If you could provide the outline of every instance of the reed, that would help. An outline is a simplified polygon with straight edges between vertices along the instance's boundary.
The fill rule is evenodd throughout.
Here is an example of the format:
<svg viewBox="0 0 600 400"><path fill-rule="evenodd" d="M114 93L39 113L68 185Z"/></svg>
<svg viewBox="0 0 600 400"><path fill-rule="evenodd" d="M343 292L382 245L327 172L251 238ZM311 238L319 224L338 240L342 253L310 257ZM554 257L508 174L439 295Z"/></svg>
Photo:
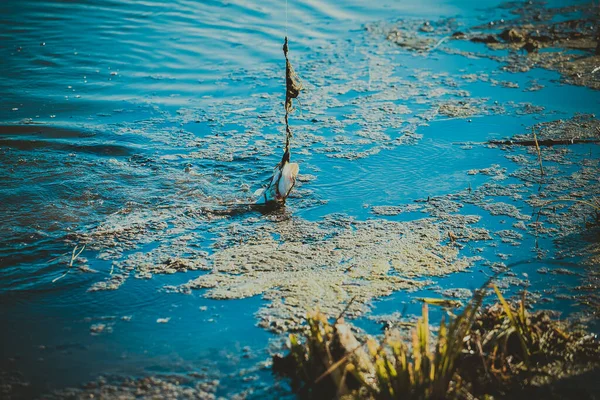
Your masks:
<svg viewBox="0 0 600 400"><path fill-rule="evenodd" d="M565 323L550 319L547 313L540 312L533 315L527 312L525 295L517 302L508 302L495 285L491 285L498 299L497 303L482 310L481 306L485 295L485 289L478 290L460 314L453 317L449 323L442 319L437 334L432 336L427 303L423 304L421 317L417 321L410 340L404 340L398 331L387 331L383 339L369 337L359 342L351 328L339 317L332 325L324 314L317 310L307 314L307 326L302 335L290 334L290 353L284 357L274 357L274 371L290 379L294 390L301 398L355 398L381 400L404 399L440 399L502 396L525 388L539 390L532 382L537 378L558 375L556 364L567 360L579 360L583 357L597 367L600 363L600 346L597 338L580 329L567 334L568 327ZM559 368L561 376L570 368L574 369L572 363Z"/></svg>

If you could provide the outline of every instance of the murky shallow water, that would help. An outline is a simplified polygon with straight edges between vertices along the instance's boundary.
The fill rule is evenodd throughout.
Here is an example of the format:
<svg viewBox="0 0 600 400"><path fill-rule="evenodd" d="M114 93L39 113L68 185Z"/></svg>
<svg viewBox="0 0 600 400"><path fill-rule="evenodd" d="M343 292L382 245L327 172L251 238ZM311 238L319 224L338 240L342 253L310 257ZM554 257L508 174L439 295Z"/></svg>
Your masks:
<svg viewBox="0 0 600 400"><path fill-rule="evenodd" d="M289 201L286 213L295 218L317 222L334 213L365 219L411 220L425 216L421 211L391 216L374 215L372 206L397 205L477 187L493 179L485 175L470 175L466 172L497 164L511 173L519 168L497 149L459 144L513 136L533 124L600 110L600 96L594 90L560 84L558 73L537 69L520 75L502 72L495 61L433 51L425 57L401 49L364 29L365 24L400 18L435 19L456 16L468 26L502 15L493 0L474 9L468 1L401 4L352 1L343 6L310 1L289 1L287 29L285 3L209 2L104 1L100 2L9 1L0 4L0 95L4 98L0 110L0 264L2 371L20 371L30 385L23 393L32 396L93 380L99 375L135 375L202 371L222 382L217 392L226 396L252 386L259 397L274 384L267 369L238 374L268 357L268 342L274 336L256 325L255 313L269 302L259 296L227 301L205 298L203 289L184 295L165 290L207 273L199 270L135 280L136 270L117 291L87 291L124 266L116 262L136 252L148 253L183 236L187 246L173 250L175 257L214 251L211 245L232 225L266 217L255 211L230 217L204 218L206 209L224 208L223 203L246 203L278 160L282 143L282 39L286 29L291 41L291 58L308 89L292 122L295 132L294 157L307 177ZM146 224L154 218L157 225L130 238L128 245L107 256L90 244L80 256L94 272L72 271L61 278L78 237L133 213L127 223ZM534 274L548 262L534 259L535 238L527 234L518 247L502 243L481 253L482 258L509 263L532 260L515 267L516 274L528 273L533 288L559 283L568 284L570 277ZM420 311L412 299L437 292L432 287L416 292L400 291L374 304L374 314ZM487 278L489 265L479 264L470 270L434 280L440 288L476 288ZM437 113L440 103L465 98L465 90L478 111L468 118L449 118ZM492 232L507 228L512 220L465 207L461 212L484 215L479 224ZM520 89L460 78L466 74L489 74L496 80L518 83ZM562 300L552 306L567 312L578 311L571 300ZM366 317L356 323L375 334L379 327ZM597 159L597 146L587 146L578 152ZM541 91L523 91L533 80L545 86ZM525 114L523 102L544 108ZM95 324L105 324L103 332L90 331ZM456 43L455 48L467 49L472 43ZM518 183L512 176L502 183ZM541 246L553 247L548 239ZM510 254L508 261L497 254Z"/></svg>

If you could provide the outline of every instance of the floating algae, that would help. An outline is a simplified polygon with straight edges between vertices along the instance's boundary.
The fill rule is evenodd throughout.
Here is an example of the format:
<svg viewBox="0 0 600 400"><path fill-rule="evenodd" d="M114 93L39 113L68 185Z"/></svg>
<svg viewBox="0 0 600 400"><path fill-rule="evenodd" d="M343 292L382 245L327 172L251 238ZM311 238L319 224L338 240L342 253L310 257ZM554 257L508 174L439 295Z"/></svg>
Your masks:
<svg viewBox="0 0 600 400"><path fill-rule="evenodd" d="M122 286L125 282L129 274L119 273L115 273L105 280L94 283L88 290L90 292L109 290L115 290Z"/></svg>
<svg viewBox="0 0 600 400"><path fill-rule="evenodd" d="M388 216L393 216L398 215L404 213L414 212L422 210L422 206L416 204L412 205L397 206L375 206L371 207L371 210L374 214Z"/></svg>
<svg viewBox="0 0 600 400"><path fill-rule="evenodd" d="M483 113L481 109L476 102L469 101L457 100L458 101L447 102L440 104L439 109L439 113L446 116L456 118L465 118L473 116L479 114Z"/></svg>
<svg viewBox="0 0 600 400"><path fill-rule="evenodd" d="M473 297L473 291L469 289L463 288L452 288L450 289L445 289L440 291L441 294L446 297L462 299L469 299Z"/></svg>
<svg viewBox="0 0 600 400"><path fill-rule="evenodd" d="M372 300L401 289L413 289L430 283L417 278L432 276L439 276L461 271L471 266L475 258L461 257L456 246L441 244L447 236L446 227L449 220L424 219L410 222L394 222L378 220L360 222L332 220L317 224L295 218L272 225L252 226L246 227L247 235L236 231L232 238L223 238L228 242L235 238L236 244L219 248L210 258L212 270L182 286L181 291L206 288L205 297L221 299L242 298L260 294L271 303L258 312L260 325L276 331L295 330L301 324L305 311L316 306L330 313L340 313L349 299L355 299L346 312L348 316L356 316L368 310ZM474 235L465 234L464 241L470 241L469 237Z"/></svg>
<svg viewBox="0 0 600 400"><path fill-rule="evenodd" d="M170 376L151 376L137 379L129 378L111 378L109 382L108 378L101 377L96 381L87 383L83 388L69 388L53 392L43 397L49 399L63 399L118 398L122 399L143 398L158 398L197 399L216 399L216 392L219 382L218 380L207 380L199 382L191 377L176 375Z"/></svg>
<svg viewBox="0 0 600 400"><path fill-rule="evenodd" d="M554 8L546 8L540 3L531 2L518 8L518 3L511 4L511 13L517 16L511 20L493 21L489 24L473 27L471 33L456 38L486 43L489 48L496 50L511 50L507 56L489 56L505 63L504 70L516 72L524 72L537 67L559 71L567 83L600 89L600 75L597 68L600 60L597 50L598 46L597 25L599 14L597 7L587 4ZM554 51L538 51L541 49L551 49ZM580 15L576 18L572 17L575 13ZM486 57L486 53L477 55Z"/></svg>
<svg viewBox="0 0 600 400"><path fill-rule="evenodd" d="M177 206L148 212L134 211L113 216L113 220L82 242L99 248L108 247L103 257L117 261L115 272L107 282L98 282L91 290L117 288L131 272L136 277L145 277L155 273L171 273L176 270L205 269L212 271L178 288L184 292L198 288L207 288L203 295L213 298L237 298L261 294L270 304L258 311L259 324L275 331L295 329L301 324L305 310L316 305L333 313L342 311L345 303L357 296L348 311L348 316L355 316L368 310L371 300L398 290L421 287L429 283L415 278L440 275L463 270L477 259L458 256L458 251L464 243L492 240L492 236L484 227L473 226L481 217L457 214L465 204L475 205L493 214L515 218L522 232L557 234L525 225L532 222L532 217L521 209L527 206L523 198L532 191L528 180L524 183L512 184L487 183L473 190L433 198L405 206L372 209L383 214L418 211L428 213L436 218L403 223L392 223L380 220L359 222L337 216L315 223L293 218L285 213L266 216L264 222L257 218L248 218L239 224L218 224L219 216L184 201ZM559 192L568 188L583 191L596 175L588 159L583 173L570 177L548 176L547 188ZM186 233L203 226L209 227L208 223L218 223L209 230L218 234L211 256L189 245L199 239L192 237L182 241ZM578 132L585 123L594 128L595 120L591 118L550 123L535 127L541 139L555 132ZM508 155L514 158L525 172L514 176L524 178L530 174L539 175L533 153L518 154L512 151ZM157 239L165 243L153 250L135 253L135 248L141 243L149 243ZM476 171L492 177L503 176L506 171L493 166ZM493 198L506 196L522 203L511 204L497 201ZM513 232L503 239L516 242L520 240ZM215 202L208 197L194 197L193 201ZM572 230L580 229L581 224L573 223Z"/></svg>
<svg viewBox="0 0 600 400"><path fill-rule="evenodd" d="M517 185L487 184L472 191L409 205L375 206L372 212L383 215L420 211L436 217L435 222L415 222L416 226L434 224L436 229L427 230L424 238L411 237L396 225L389 227L405 245L435 239L423 246L422 260L410 252L394 262L407 264L403 269L391 264L382 242L383 261L379 260L378 243L370 243L372 237L385 236L386 222L342 223L337 227L329 221L313 224L294 219L292 223L303 226L290 228L284 214L263 216L264 221L275 226L252 232L260 223L249 218L240 223L240 232L222 232L227 224L218 221L229 217L212 212L222 201L214 196L194 193L190 202L168 199L165 209L116 216L112 222L124 224L117 230L106 229L89 238L101 252L102 259L117 262L109 281L96 284L94 289L117 287L128 276L144 278L152 274L199 269L213 270L180 289L206 288L205 296L220 298L244 297L259 293L271 302L270 308L260 309L258 316L262 325L278 331L297 326L306 308L313 305L312 298L323 296L323 307L339 312L352 295L360 294L349 310L351 317L366 310L369 300L401 288L419 287L427 283L412 278L442 274L464 268L456 254L464 243L493 239L484 227L473 226L481 217L456 215L465 204L486 207L491 214L518 218L523 233L533 233L530 205L522 200L532 190L527 184L539 182L537 178ZM328 57L305 60L311 97L303 101L303 114L298 116L299 128L294 137L303 143L303 154L321 153L333 158L353 159L372 156L381 150L416 143L420 138L417 129L440 117L459 116L467 108L470 115L501 114L517 110L532 112L541 111L524 104L489 104L486 99L474 99L464 90L462 74L439 74L395 64L383 45L369 42L372 38L368 36L350 44L340 43L318 50ZM270 144L279 137L274 128L279 124L279 114L272 105L277 95L259 92L251 98L257 102L257 118L248 118L254 112L247 109L247 99L212 99L204 111L181 109L177 116L167 119L183 128L168 133L180 147L163 162L186 166L187 181L181 180L183 185L190 184L190 177L205 166L216 169L212 176L202 176L209 182L225 182L220 187L241 183L234 177L241 174L258 182L260 177L242 164L248 160L267 160L275 154ZM350 247L367 248L372 259L363 258L364 266L341 255L340 239ZM323 201L304 190L291 193L303 197L294 206L306 208ZM192 231L206 231L207 241L200 235L187 239L199 247L184 249L175 239ZM279 71L268 67L257 71L240 71L259 82L266 76L278 77ZM210 135L193 135L189 125L198 121L211 128ZM476 173L504 179L506 172L492 167ZM530 155L511 150L509 156L518 157L528 172ZM348 58L353 45L366 56L358 61ZM439 29L435 25L431 35L451 33L453 28ZM155 241L165 244L153 249L140 248ZM492 85L495 81L492 71L485 79ZM339 59L339 64L322 61L333 57ZM499 204L494 197L510 196ZM157 133L158 122L148 122ZM441 258L434 242L443 249ZM354 68L339 68L344 62ZM212 236L218 237L209 250ZM215 253L207 256L201 248Z"/></svg>
<svg viewBox="0 0 600 400"><path fill-rule="evenodd" d="M508 153L508 159L518 164L519 169L509 175L525 182L512 197L534 211L531 218L514 223L514 227L538 238L547 238L553 241L555 248L553 252L555 257L571 264L581 279L581 285L568 288L574 295L566 295L562 293L551 294L544 297L566 298L579 301L594 315L598 315L599 303L584 287L598 288L598 280L593 267L597 266L600 249L597 238L599 225L598 212L600 205L598 198L600 191L600 172L598 159L593 157L590 148L594 144L577 144L577 140L588 140L598 138L598 121L593 115L577 115L571 119L551 121L537 124L533 127L540 142L554 142L552 146L543 147L540 151L544 164L544 175L540 175L538 153L532 146L522 146L523 141L531 140L531 134L518 134L505 141L512 144L499 146ZM508 195L514 190L506 186L506 190L483 191L474 191L484 195L475 204L482 202L487 195ZM519 242L521 238L512 231L508 237L502 230L503 240ZM553 163L551 169L545 162Z"/></svg>
<svg viewBox="0 0 600 400"><path fill-rule="evenodd" d="M476 170L470 170L466 173L469 175L483 174L482 175L492 176L494 180L503 180L507 178L506 174L506 168L501 168L499 164L495 164L490 167Z"/></svg>
<svg viewBox="0 0 600 400"><path fill-rule="evenodd" d="M395 22L393 28L387 30L387 34L386 39L394 43L399 46L407 49L425 53L437 49L443 42L443 41L460 27L460 23L453 18L432 21L417 19L403 19ZM374 32L382 32L382 27L375 25L370 25L369 29Z"/></svg>
<svg viewBox="0 0 600 400"><path fill-rule="evenodd" d="M539 142L543 142L547 140L562 141L571 141L572 143L577 140L587 139L591 140L596 139L600 139L600 121L594 115L588 114L579 114L570 119L552 121L538 124L533 127L534 128ZM517 141L529 139L528 135L524 134L520 135L516 135L510 140Z"/></svg>
<svg viewBox="0 0 600 400"><path fill-rule="evenodd" d="M503 63L502 70L514 72L525 72L537 67L555 70L561 73L565 82L600 89L600 69L599 39L597 34L598 8L590 4L553 8L546 8L542 2L508 3L506 9L516 16L514 19L500 19L462 31L460 22L453 19L441 20L435 22L405 19L392 23L391 26L384 24L369 26L370 31L384 37L391 42L418 55L426 55L436 49L452 54L458 54L470 58L490 58ZM466 40L487 45L491 50L508 50L508 55L499 55L488 52L476 52L459 50L450 46L440 46L452 40ZM515 82L490 80L486 74L482 80L491 82L494 86L499 85L510 88L519 88ZM534 83L524 90L539 90L540 86ZM480 79L474 74L470 74L466 79ZM553 51L542 51L547 48Z"/></svg>
<svg viewBox="0 0 600 400"><path fill-rule="evenodd" d="M204 251L195 249L185 245L178 245L174 240L167 245L161 245L154 249L148 252L137 252L128 256L123 262L119 263L119 268L124 271L130 272L135 272L137 278L151 278L153 274L157 273L162 274L170 274L178 272L186 272L192 270L207 269L206 260L208 253ZM185 242L194 238L192 234L178 239ZM179 251L180 255L176 255Z"/></svg>
<svg viewBox="0 0 600 400"><path fill-rule="evenodd" d="M404 212L423 212L443 220L446 215L452 218L445 224L450 242L461 248L463 239L488 240L488 247L504 246L502 252L496 251L496 256L503 260L510 260L505 246L530 246L535 258L555 257L573 265L581 282L580 286L554 288L550 291L534 294L547 301L563 298L573 300L587 306L587 314L598 315L600 308L600 300L588 290L576 288L590 288L591 292L600 286L600 281L593 267L597 264L600 252L597 239L599 226L600 161L594 157L590 142L578 144L578 140L595 140L600 133L597 119L592 115L576 115L572 118L539 123L524 130L529 133L515 135L499 144L485 145L505 151L507 159L515 163L518 169L508 172L513 168L501 168L497 165L468 171L469 175L479 174L490 177L489 181L477 187L455 193L419 200L409 205L372 205L372 213L380 215L397 215ZM511 225L513 229L497 229L491 234L483 228L478 233L479 226L469 226L467 232L461 231L462 227L478 222L480 217L452 214L460 211L465 206L469 206L469 212L475 214L488 213L493 216L506 217L498 222ZM519 286L526 287L530 285L528 279L521 279L509 271L510 265L483 260L480 265L505 274L499 285L506 289ZM534 129L541 144L553 140L555 145L542 147L539 152L533 147L520 144L532 138L531 129ZM544 175L540 174L539 155L544 160ZM517 183L504 183L508 178L517 179ZM574 292L566 296L565 290ZM485 251L480 248L474 251Z"/></svg>

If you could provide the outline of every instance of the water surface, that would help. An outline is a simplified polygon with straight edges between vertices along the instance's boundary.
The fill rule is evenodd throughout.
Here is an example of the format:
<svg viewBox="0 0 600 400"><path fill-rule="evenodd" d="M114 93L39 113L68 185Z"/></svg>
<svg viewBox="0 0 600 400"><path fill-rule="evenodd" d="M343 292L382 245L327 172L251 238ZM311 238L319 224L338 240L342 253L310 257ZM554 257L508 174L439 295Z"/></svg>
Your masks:
<svg viewBox="0 0 600 400"><path fill-rule="evenodd" d="M30 397L93 380L100 375L134 375L207 371L222 380L219 393L227 396L249 386L269 388L274 382L267 369L257 372L260 383L244 381L237 372L269 357L267 347L275 336L256 326L255 312L266 303L261 297L224 301L204 298L201 290L188 295L169 293L165 286L179 285L205 272L200 271L127 280L117 291L88 292L94 284L112 276L113 264L89 249L81 253L95 273L73 271L63 276L76 232L88 232L125 209L149 210L167 207L174 215L225 201L247 202L277 162L282 147L283 35L290 37L291 59L307 87L292 121L297 134L293 151L303 173L314 175L288 203L288 213L315 222L335 212L361 219L374 218L370 206L409 203L417 199L452 193L487 182L490 178L466 172L496 164L515 170L500 151L484 147L462 148L457 144L513 136L534 123L600 110L600 96L590 89L559 84L558 73L535 69L525 74L502 73L497 62L434 51L427 58L402 50L364 29L370 23L406 18L432 19L451 16L472 25L502 13L496 1L453 1L371 2L355 0L347 2L283 1L40 1L4 0L0 6L0 214L0 311L3 320L1 370L20 371L31 385L23 392ZM546 86L540 91L528 92L480 82L460 82L460 88L487 105L528 102L544 108L543 112L519 115L511 111L459 119L436 116L426 121L422 118L432 106L426 93L439 86L447 90L442 99L458 98L444 79L457 79L466 73L492 73L495 79L516 82L522 89L533 79ZM170 238L191 233L197 247L210 252L210 242L231 224L263 216L258 212L191 226L183 232L169 232ZM410 299L425 293L398 293L375 305L378 313L394 312L408 304L409 312L419 312L419 305ZM478 287L488 276L479 270L440 279L441 287ZM398 98L378 101L408 108L392 118L368 99L396 85ZM396 139L410 133L415 137L408 145L381 146L375 139L366 144L355 139L366 131ZM534 238L527 237L522 248L499 247L494 253L510 252L515 260L531 260ZM158 247L163 237L150 235L137 249L148 252ZM491 230L503 229L503 219L487 215L480 224ZM540 264L524 263L517 272L533 274ZM90 326L101 323L110 328L95 335ZM365 320L357 323L376 332L378 327ZM567 301L557 307L571 312L573 304ZM330 157L365 152L367 157ZM390 220L418 218L423 215L401 215ZM543 276L531 284L547 285ZM156 323L160 318L171 318L166 324Z"/></svg>

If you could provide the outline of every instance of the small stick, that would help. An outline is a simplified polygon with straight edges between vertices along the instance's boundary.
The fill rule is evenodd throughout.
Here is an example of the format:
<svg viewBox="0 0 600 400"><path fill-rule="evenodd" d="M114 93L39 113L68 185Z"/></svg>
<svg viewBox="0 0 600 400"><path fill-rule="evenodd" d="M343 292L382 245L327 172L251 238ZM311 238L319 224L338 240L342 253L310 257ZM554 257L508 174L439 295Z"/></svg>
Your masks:
<svg viewBox="0 0 600 400"><path fill-rule="evenodd" d="M68 268L62 275L52 280L52 283L54 283L65 276L66 276L69 271L70 271L72 267L74 262L77 258L83 251L87 245L83 245L79 252L76 254L77 248L78 250L78 246L77 244L73 250L69 264L67 268Z"/></svg>
<svg viewBox="0 0 600 400"><path fill-rule="evenodd" d="M348 303L342 311L338 316L335 321L333 325L337 324L337 323L348 310L349 308L356 299L358 297L355 295Z"/></svg>
<svg viewBox="0 0 600 400"><path fill-rule="evenodd" d="M346 361L347 361L350 356L364 345L359 345L353 349L339 360L333 364L322 374L316 379L314 383L317 384L323 379L333 372L336 369Z"/></svg>
<svg viewBox="0 0 600 400"><path fill-rule="evenodd" d="M543 177L545 175L544 172L542 164L542 160L541 151L534 128L532 126L532 131L534 139L536 150L538 155L538 159L540 167L541 176Z"/></svg>
<svg viewBox="0 0 600 400"><path fill-rule="evenodd" d="M443 42L452 37L450 36L446 36L437 42L437 44L427 51L433 51L439 47Z"/></svg>

